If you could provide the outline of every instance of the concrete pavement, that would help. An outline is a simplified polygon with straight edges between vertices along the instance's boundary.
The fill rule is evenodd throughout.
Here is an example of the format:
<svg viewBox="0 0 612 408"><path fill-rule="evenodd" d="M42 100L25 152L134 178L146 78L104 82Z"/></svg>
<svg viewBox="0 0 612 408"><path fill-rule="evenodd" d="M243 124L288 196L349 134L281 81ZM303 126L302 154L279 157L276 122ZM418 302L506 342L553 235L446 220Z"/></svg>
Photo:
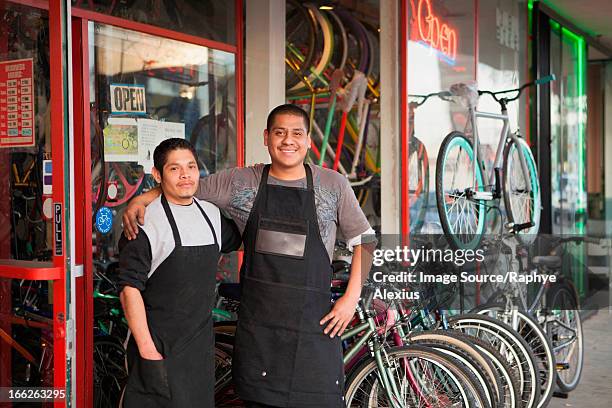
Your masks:
<svg viewBox="0 0 612 408"><path fill-rule="evenodd" d="M612 315L608 309L603 309L583 322L583 329L585 341L585 354L584 369L580 383L576 389L569 395L567 399L553 398L548 408L565 408L569 407L580 408L612 408Z"/></svg>

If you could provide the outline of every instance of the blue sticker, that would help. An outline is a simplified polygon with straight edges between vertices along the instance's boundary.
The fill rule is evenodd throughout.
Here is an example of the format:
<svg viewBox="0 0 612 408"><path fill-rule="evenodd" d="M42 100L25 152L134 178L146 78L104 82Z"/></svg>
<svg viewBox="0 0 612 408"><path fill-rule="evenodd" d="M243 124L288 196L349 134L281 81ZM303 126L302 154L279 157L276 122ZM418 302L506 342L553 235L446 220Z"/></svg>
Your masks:
<svg viewBox="0 0 612 408"><path fill-rule="evenodd" d="M112 211L107 207L101 207L96 214L96 229L103 234L107 233L111 230L113 223L113 218Z"/></svg>

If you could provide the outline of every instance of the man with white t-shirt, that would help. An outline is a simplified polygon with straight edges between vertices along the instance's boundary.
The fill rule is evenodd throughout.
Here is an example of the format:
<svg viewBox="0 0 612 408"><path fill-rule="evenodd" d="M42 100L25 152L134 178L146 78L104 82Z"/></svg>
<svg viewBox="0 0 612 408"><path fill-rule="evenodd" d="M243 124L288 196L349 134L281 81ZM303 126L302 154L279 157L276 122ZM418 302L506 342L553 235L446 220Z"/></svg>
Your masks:
<svg viewBox="0 0 612 408"><path fill-rule="evenodd" d="M162 194L151 202L137 239L121 242L119 274L120 297L132 335L127 350L129 377L123 400L123 407L175 407L214 406L214 339L212 327L212 308L214 303L217 265L221 253L237 249L240 245L240 235L234 223L222 216L214 204L194 198L198 184L199 174L195 151L191 144L183 139L174 138L163 141L155 150L153 176L161 186Z"/></svg>

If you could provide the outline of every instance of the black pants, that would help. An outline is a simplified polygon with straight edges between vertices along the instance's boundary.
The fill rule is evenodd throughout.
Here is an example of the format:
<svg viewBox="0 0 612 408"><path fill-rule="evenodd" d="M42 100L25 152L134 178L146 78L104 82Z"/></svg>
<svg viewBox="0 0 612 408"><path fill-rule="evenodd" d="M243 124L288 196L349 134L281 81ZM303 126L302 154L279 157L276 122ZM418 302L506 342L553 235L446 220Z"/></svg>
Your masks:
<svg viewBox="0 0 612 408"><path fill-rule="evenodd" d="M273 406L250 401L245 401L245 407L248 408L279 408L274 406Z"/></svg>

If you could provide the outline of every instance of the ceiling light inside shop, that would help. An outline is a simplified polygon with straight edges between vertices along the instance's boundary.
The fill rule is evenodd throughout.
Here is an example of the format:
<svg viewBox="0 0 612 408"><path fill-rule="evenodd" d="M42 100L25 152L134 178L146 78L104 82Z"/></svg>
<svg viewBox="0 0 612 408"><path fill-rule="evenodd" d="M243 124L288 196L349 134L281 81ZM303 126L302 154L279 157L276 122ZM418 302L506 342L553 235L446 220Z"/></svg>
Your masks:
<svg viewBox="0 0 612 408"><path fill-rule="evenodd" d="M329 5L323 5L318 8L321 10L333 10L334 8L333 6Z"/></svg>
<svg viewBox="0 0 612 408"><path fill-rule="evenodd" d="M107 76L132 73L187 66L207 66L210 55L208 48L164 38L105 25L98 25L95 33L96 61L98 65L98 72Z"/></svg>

